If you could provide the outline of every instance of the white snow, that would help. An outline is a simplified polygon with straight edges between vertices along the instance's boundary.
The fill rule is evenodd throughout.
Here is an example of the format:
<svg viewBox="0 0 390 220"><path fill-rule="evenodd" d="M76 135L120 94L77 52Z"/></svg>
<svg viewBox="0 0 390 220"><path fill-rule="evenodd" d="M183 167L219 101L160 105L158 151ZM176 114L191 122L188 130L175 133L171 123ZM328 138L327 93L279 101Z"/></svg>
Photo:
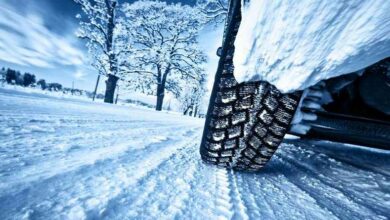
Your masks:
<svg viewBox="0 0 390 220"><path fill-rule="evenodd" d="M234 59L236 79L240 82L255 80L262 80L270 82L284 92L288 92L306 88L321 80L357 71L385 58L390 56L390 1L386 0L342 0L338 1L328 0L324 1L314 0L281 0L267 1L253 0L243 10L243 16L240 28L235 43L235 54Z"/></svg>
<svg viewBox="0 0 390 220"><path fill-rule="evenodd" d="M388 152L326 142L311 142L296 140L287 140L279 149L276 155L261 173L241 173L204 164L200 158L198 149L204 120L163 112L158 112L142 108L95 103L90 101L55 97L0 88L0 219L327 219L386 219L390 212L390 163L390 153Z"/></svg>

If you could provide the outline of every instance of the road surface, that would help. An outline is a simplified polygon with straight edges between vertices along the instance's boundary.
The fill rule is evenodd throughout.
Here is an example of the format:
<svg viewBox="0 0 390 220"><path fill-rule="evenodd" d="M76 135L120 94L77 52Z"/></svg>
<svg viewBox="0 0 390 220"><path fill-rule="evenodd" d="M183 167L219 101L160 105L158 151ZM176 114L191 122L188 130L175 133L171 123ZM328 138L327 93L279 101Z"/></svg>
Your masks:
<svg viewBox="0 0 390 220"><path fill-rule="evenodd" d="M390 215L390 152L328 142L319 142L289 139L285 141L262 172L254 173L237 172L204 164L200 159L198 148L204 120L135 107L111 105L73 99L67 99L0 89L0 219L191 219L379 219L388 219Z"/></svg>

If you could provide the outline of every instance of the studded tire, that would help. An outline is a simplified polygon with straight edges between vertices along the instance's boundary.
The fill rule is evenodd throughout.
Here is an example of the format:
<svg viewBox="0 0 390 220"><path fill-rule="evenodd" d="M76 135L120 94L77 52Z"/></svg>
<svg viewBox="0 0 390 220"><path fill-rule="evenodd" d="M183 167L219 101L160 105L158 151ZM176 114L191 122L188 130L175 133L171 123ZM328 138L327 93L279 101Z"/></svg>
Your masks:
<svg viewBox="0 0 390 220"><path fill-rule="evenodd" d="M239 170L256 171L262 168L270 159L282 141L289 128L292 119L299 102L300 96L299 92L288 94L282 94L277 88L266 82L262 81L238 84L234 77L234 68L232 59L234 55L234 41L241 21L240 6L240 0L232 0L230 6L230 10L225 31L224 42L216 76L210 100L200 151L203 161L225 167L233 168Z"/></svg>
<svg viewBox="0 0 390 220"><path fill-rule="evenodd" d="M233 76L226 76L221 79L219 90L212 109L209 122L206 134L204 142L201 146L201 156L204 161L215 164L220 166L234 168L240 170L256 171L262 168L270 159L282 141L289 128L293 116L299 101L299 94L282 94L274 87L266 82L260 82L237 84Z"/></svg>

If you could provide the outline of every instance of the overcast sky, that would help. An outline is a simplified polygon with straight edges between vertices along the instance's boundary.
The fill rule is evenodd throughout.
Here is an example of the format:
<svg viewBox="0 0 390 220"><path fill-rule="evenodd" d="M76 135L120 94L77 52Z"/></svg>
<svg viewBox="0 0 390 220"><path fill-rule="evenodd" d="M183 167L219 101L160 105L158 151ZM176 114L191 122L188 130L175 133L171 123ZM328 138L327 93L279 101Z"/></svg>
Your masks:
<svg viewBox="0 0 390 220"><path fill-rule="evenodd" d="M58 82L69 87L74 80L76 87L89 90L93 89L96 77L96 70L89 66L86 54L85 42L75 37L75 33L78 26L78 22L74 15L81 12L79 6L71 0L0 0L0 67L8 67L16 69L22 72L30 72L38 76L36 78L45 78L49 82ZM208 29L203 31L200 40L205 51L210 56L208 67L209 71L214 71L217 59L216 60L215 51L220 41L221 30L216 30ZM184 4L193 4L196 0L169 0L169 2L180 2ZM134 0L121 0L127 2L131 2ZM101 85L100 90L105 89Z"/></svg>

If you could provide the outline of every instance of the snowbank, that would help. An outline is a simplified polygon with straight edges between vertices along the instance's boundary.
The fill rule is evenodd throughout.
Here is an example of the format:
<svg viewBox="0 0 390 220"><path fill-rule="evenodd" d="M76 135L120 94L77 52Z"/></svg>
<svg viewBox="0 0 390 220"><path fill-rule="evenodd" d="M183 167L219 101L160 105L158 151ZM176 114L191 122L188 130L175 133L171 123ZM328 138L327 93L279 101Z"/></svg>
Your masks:
<svg viewBox="0 0 390 220"><path fill-rule="evenodd" d="M149 95L139 92L122 92L124 93L120 94L121 99L128 103L133 103L139 106L144 106L155 109L156 101L157 97L153 95ZM179 112L181 115L182 113L180 109L180 103L169 93L168 92L165 96L164 100L163 109L171 111Z"/></svg>
<svg viewBox="0 0 390 220"><path fill-rule="evenodd" d="M28 94L36 95L39 97L51 97L63 99L68 98L66 99L81 100L91 100L91 98L87 96L87 94L78 95L76 94L72 95L69 91L69 93L65 93L62 91L57 91L43 90L39 87L26 87L15 85L6 84L4 83L5 84L0 84L0 89L5 89L7 90L20 92ZM95 101L99 102L103 102L103 100L101 99L95 99Z"/></svg>
<svg viewBox="0 0 390 220"><path fill-rule="evenodd" d="M306 88L321 80L356 71L374 63L390 55L390 0L374 0L368 1L354 0L334 1L306 0L300 1L296 0L286 1L281 0L269 1L252 0L249 5L243 9L243 17L236 41L236 51L234 59L236 77L239 82L255 80L264 80L273 84L284 92Z"/></svg>

